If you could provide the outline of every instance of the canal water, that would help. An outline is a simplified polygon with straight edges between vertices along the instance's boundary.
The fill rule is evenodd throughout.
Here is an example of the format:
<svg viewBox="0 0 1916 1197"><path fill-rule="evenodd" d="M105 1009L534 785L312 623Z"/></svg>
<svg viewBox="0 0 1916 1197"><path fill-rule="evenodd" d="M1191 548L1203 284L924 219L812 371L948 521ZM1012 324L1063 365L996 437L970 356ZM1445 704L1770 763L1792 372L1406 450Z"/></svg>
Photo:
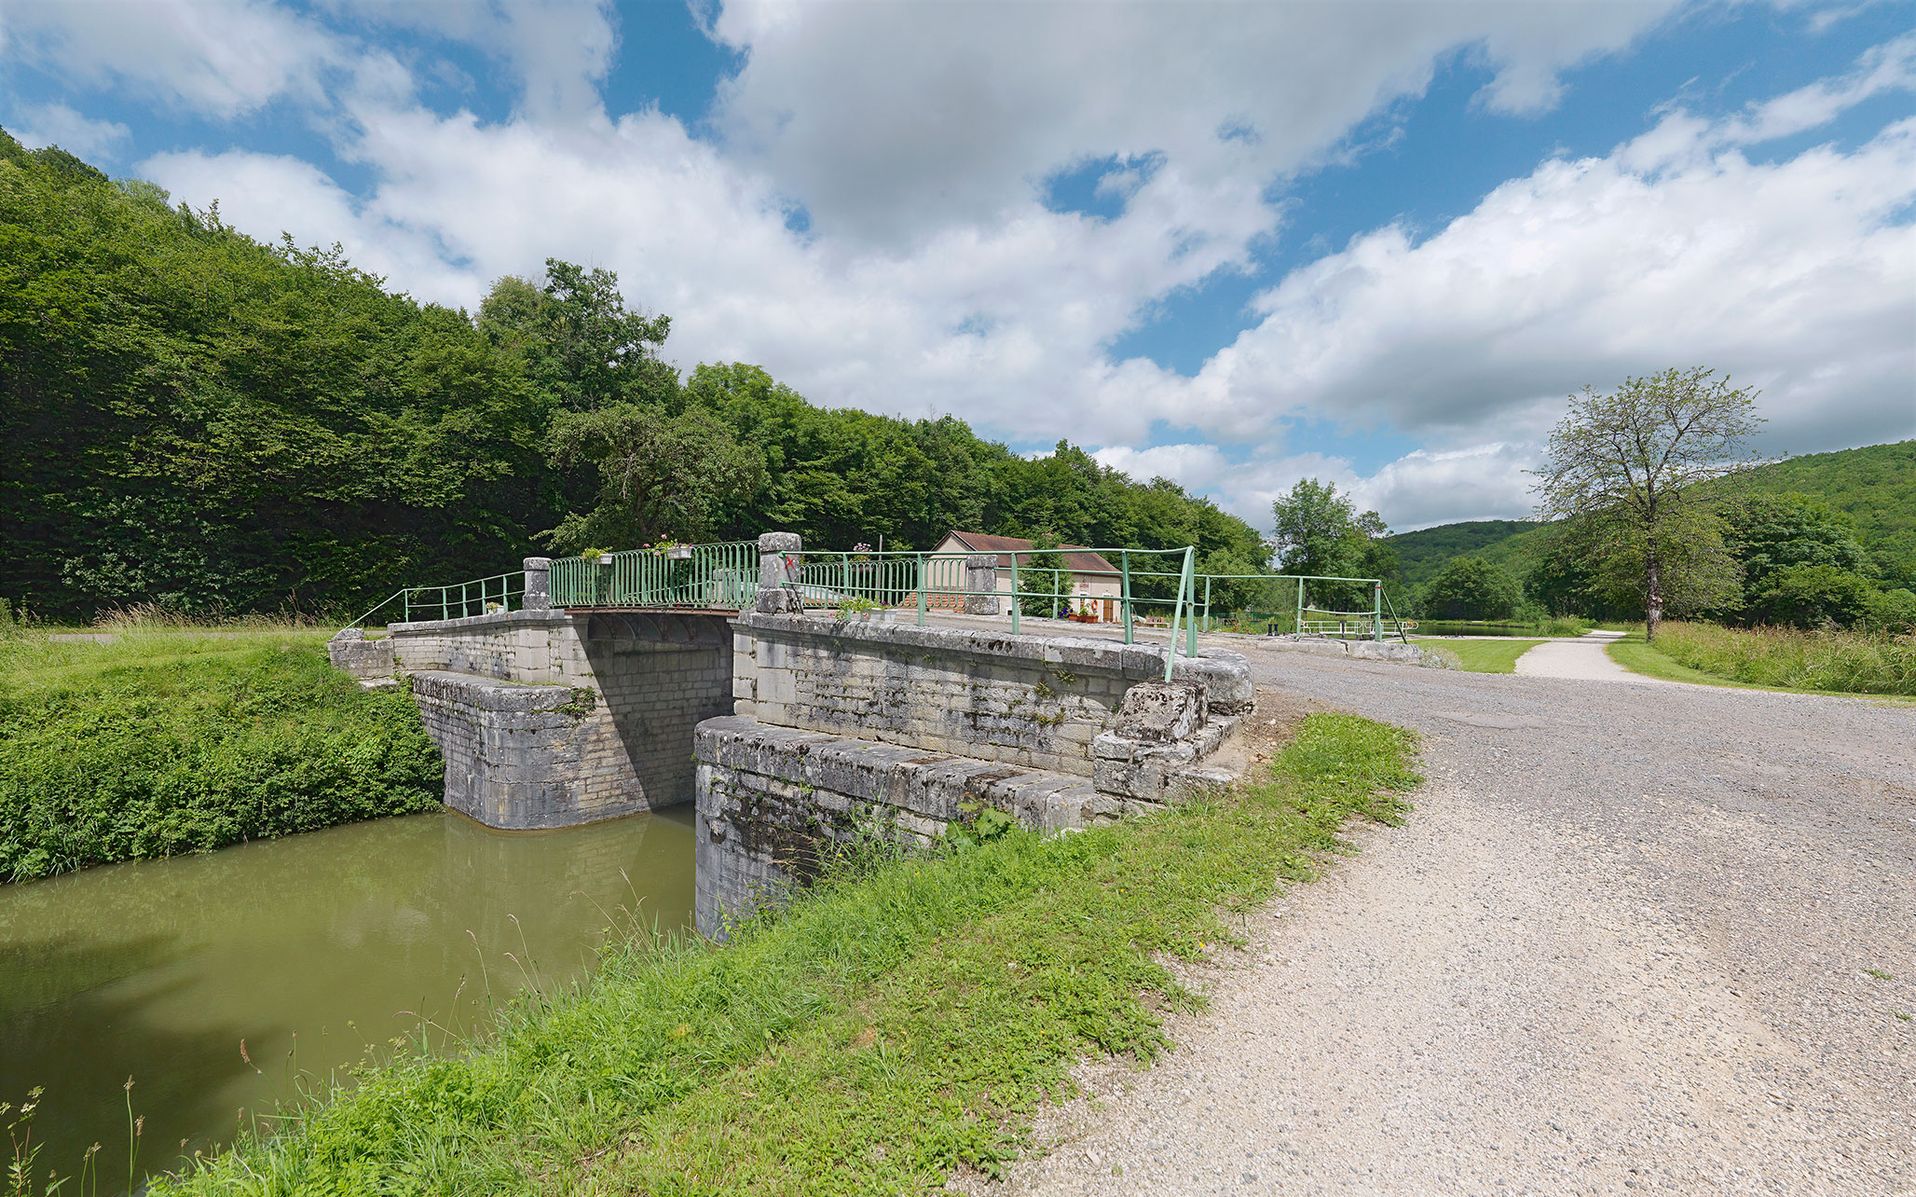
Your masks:
<svg viewBox="0 0 1916 1197"><path fill-rule="evenodd" d="M460 1033L484 1032L493 1008L528 984L560 985L588 970L610 927L689 928L694 891L690 806L560 832L498 833L450 812L368 822L169 860L112 865L0 889L0 1100L18 1103L32 1086L46 1089L32 1131L44 1146L36 1171L75 1172L87 1145L99 1142L106 1176L127 1174L127 1080L131 1076L133 1114L142 1117L140 1171L175 1167L183 1151L229 1143L240 1119L263 1112L397 1036L416 1034L425 1022ZM12 1161L0 1136L0 1172Z"/></svg>

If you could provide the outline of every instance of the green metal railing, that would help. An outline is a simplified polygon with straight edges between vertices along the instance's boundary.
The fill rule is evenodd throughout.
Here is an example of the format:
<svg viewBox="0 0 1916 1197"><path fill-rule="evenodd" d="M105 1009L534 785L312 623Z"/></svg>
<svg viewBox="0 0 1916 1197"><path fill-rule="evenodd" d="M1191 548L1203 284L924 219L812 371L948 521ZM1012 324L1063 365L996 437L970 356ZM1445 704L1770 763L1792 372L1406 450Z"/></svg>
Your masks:
<svg viewBox="0 0 1916 1197"><path fill-rule="evenodd" d="M554 607L595 606L673 607L712 610L740 610L751 604L756 590L758 559L756 542L737 541L612 552L595 558L572 557L553 560L550 577L551 601Z"/></svg>
<svg viewBox="0 0 1916 1197"><path fill-rule="evenodd" d="M1235 605L1225 613L1235 627L1255 618L1269 631L1339 638L1384 639L1387 621L1400 639L1405 633L1379 580L1372 578L1261 574L1198 574L1194 547L1172 549L1034 549L997 552L990 589L970 588L966 566L973 552L855 551L802 551L792 586L808 608L912 608L920 626L937 611L965 611L981 598L1019 634L1023 618L1042 617L1121 625L1124 643L1135 643L1139 626L1168 629L1167 680L1177 653L1197 654L1199 634L1219 629L1212 595L1256 589L1275 599L1271 586L1289 584L1289 609L1264 611ZM552 561L549 598L553 607L647 607L737 611L751 606L757 589L758 553L756 542L738 541L622 551ZM522 604L523 574L515 572L445 586L408 588L397 592L347 626L360 626L378 612L398 603L403 620L450 619L512 610ZM1072 570L1058 562L1065 552L1098 554L1117 563L1111 570ZM1344 609L1331 603L1352 597L1354 587L1369 590L1370 609ZM1147 567L1174 563L1175 570Z"/></svg>
<svg viewBox="0 0 1916 1197"><path fill-rule="evenodd" d="M1145 616L1146 624L1169 627L1172 643L1166 666L1167 681L1182 638L1186 655L1196 655L1198 626L1194 617L1195 549L1009 549L991 554L999 560L990 590L967 586L966 560L978 554L900 551L804 552L794 587L807 607L840 608L862 603L881 608L914 607L918 625L938 611L965 611L971 598L989 598L995 615L1009 613L1012 634L1020 634L1023 618L1045 616L1122 623L1124 643L1135 643L1140 607L1160 606L1166 609L1162 617ZM1117 568L1110 572L1074 570L1050 563L1067 552L1090 552L1119 559ZM1177 573L1133 571L1132 558L1174 558L1179 566ZM1133 580L1172 580L1171 584L1146 588L1167 593L1140 593ZM1036 616L1026 606L1038 607Z"/></svg>
<svg viewBox="0 0 1916 1197"><path fill-rule="evenodd" d="M346 627L363 627L373 615L395 605L403 621L463 618L512 610L523 601L524 572L512 572L447 585L404 588L383 600Z"/></svg>

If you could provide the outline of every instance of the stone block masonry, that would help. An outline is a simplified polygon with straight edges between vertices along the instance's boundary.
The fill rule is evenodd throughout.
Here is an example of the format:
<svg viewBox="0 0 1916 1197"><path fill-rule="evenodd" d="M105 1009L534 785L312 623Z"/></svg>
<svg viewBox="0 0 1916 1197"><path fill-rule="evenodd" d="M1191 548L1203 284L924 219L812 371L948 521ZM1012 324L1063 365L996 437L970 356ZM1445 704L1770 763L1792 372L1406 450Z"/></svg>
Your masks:
<svg viewBox="0 0 1916 1197"><path fill-rule="evenodd" d="M738 618L733 648L736 712L770 725L817 730L1054 771L1091 775L1091 741L1112 726L1126 692L1139 683L1163 679L1165 650L1158 646L1126 646L1107 639L1022 637L981 630L928 627L860 619L837 621L817 616L747 614ZM1247 662L1235 652L1178 658L1174 678L1202 689L1207 712L1230 716L1249 709L1255 695Z"/></svg>
<svg viewBox="0 0 1916 1197"><path fill-rule="evenodd" d="M832 846L862 835L906 843L929 843L956 822L995 808L1040 831L1068 831L1160 806L1195 788L1227 782L1230 776L1203 764L1255 700L1247 661L1233 652L1177 659L1172 683L1164 683L1164 649L1097 639L1016 637L980 630L919 627L883 620L758 613L734 621L735 716L705 721L697 730L697 924L702 933L722 936L726 922L809 881Z"/></svg>
<svg viewBox="0 0 1916 1197"><path fill-rule="evenodd" d="M393 626L390 637L393 665L413 678L415 698L446 761L446 802L483 822L502 828L542 828L584 822L693 801L692 730L703 720L732 712L731 638L726 617L665 612L589 612L530 610Z"/></svg>
<svg viewBox="0 0 1916 1197"><path fill-rule="evenodd" d="M644 787L634 784L628 759L613 722L596 692L588 688L524 685L440 670L411 674L409 682L425 728L442 752L446 768L445 803L489 826L510 829L540 829L567 826L647 810Z"/></svg>
<svg viewBox="0 0 1916 1197"><path fill-rule="evenodd" d="M952 824L988 808L1003 811L1027 825L1051 832L1082 828L1152 805L1107 796L1082 777L789 728L771 727L735 716L706 721L697 731L699 815L695 825L698 930L720 937L726 917L781 898L814 878L830 849L865 836L917 846L929 845Z"/></svg>
<svg viewBox="0 0 1916 1197"><path fill-rule="evenodd" d="M336 633L328 642L329 659L332 665L363 683L369 683L391 678L394 672L394 654L390 639L369 640L360 628L349 628Z"/></svg>

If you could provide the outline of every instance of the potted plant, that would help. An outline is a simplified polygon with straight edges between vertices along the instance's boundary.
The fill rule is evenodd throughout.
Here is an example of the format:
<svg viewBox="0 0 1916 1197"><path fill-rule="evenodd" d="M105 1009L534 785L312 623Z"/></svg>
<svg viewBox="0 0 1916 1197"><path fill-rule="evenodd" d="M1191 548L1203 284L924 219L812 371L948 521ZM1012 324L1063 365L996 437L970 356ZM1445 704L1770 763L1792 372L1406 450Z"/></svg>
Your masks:
<svg viewBox="0 0 1916 1197"><path fill-rule="evenodd" d="M672 541L662 541L656 546L668 560L689 560L692 556L693 546L689 544L682 544Z"/></svg>

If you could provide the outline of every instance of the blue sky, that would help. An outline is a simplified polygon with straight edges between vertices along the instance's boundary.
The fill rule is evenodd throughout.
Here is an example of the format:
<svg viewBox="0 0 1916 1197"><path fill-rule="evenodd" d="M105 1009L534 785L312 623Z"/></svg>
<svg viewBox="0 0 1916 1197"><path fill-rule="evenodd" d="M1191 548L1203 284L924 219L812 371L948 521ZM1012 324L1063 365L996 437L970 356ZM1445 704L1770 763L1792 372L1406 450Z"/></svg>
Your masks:
<svg viewBox="0 0 1916 1197"><path fill-rule="evenodd" d="M1762 388L1766 452L1811 451L1916 435L1916 5L1905 3L1394 3L1223 5L382 3L372 0L67 3L0 0L0 125L32 144L59 143L115 174L147 177L260 237L331 243L422 299L472 307L500 274L536 274L548 254L618 269L631 302L674 316L674 361L754 360L816 401L912 416L951 412L1026 452L1069 438L1134 474L1171 476L1262 524L1272 497L1306 474L1338 480L1397 527L1527 513L1526 469L1569 391L1675 365L1712 364Z"/></svg>

